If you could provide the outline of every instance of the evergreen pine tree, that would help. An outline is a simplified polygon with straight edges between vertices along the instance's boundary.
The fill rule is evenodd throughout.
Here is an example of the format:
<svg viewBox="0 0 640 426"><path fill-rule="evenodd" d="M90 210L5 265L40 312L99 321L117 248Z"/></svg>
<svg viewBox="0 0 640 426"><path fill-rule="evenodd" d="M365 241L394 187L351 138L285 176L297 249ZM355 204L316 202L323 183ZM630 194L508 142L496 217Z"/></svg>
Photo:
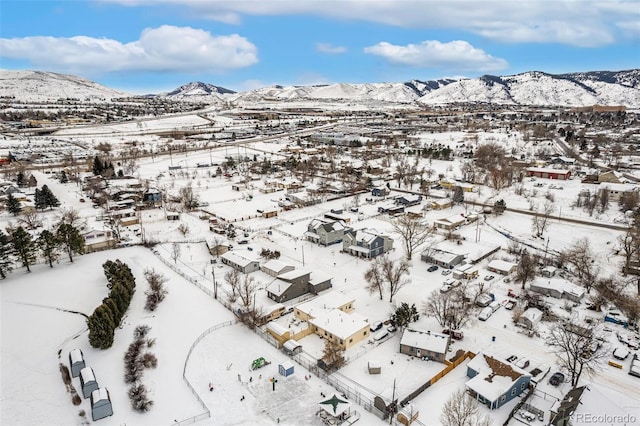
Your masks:
<svg viewBox="0 0 640 426"><path fill-rule="evenodd" d="M24 186L26 182L24 172L20 171L17 173L16 182L19 187L20 187Z"/></svg>
<svg viewBox="0 0 640 426"><path fill-rule="evenodd" d="M22 209L20 205L20 201L18 200L11 193L7 195L6 202L6 207L9 212L15 216L16 216L20 213Z"/></svg>
<svg viewBox="0 0 640 426"><path fill-rule="evenodd" d="M30 175L28 181L28 186L31 187L36 187L37 185L37 180L34 175Z"/></svg>
<svg viewBox="0 0 640 426"><path fill-rule="evenodd" d="M46 206L51 207L58 207L60 204L59 200L55 196L48 187L47 185L43 185L41 191L45 200Z"/></svg>
<svg viewBox="0 0 640 426"><path fill-rule="evenodd" d="M59 251L60 243L56 235L48 230L43 230L40 234L37 240L37 244L40 250L43 257L48 263L50 267L53 267L53 262L57 260L60 255Z"/></svg>
<svg viewBox="0 0 640 426"><path fill-rule="evenodd" d="M35 190L34 201L36 209L43 210L47 207L47 204L45 196L41 190L37 188Z"/></svg>
<svg viewBox="0 0 640 426"><path fill-rule="evenodd" d="M14 253L22 262L23 266L25 266L28 272L30 272L30 266L36 261L36 245L31 235L21 227L17 227L11 234Z"/></svg>
<svg viewBox="0 0 640 426"><path fill-rule="evenodd" d="M132 296L129 290L124 287L121 283L116 283L112 288L109 296L115 303L118 308L118 311L124 313L128 308Z"/></svg>
<svg viewBox="0 0 640 426"><path fill-rule="evenodd" d="M67 183L68 181L68 177L65 170L62 170L60 173L59 177L60 183Z"/></svg>
<svg viewBox="0 0 640 426"><path fill-rule="evenodd" d="M106 305L109 309L110 313L112 314L112 318L113 322L118 327L126 311L121 312L119 308L115 302L111 297L106 297L108 298L103 299L103 305Z"/></svg>
<svg viewBox="0 0 640 426"><path fill-rule="evenodd" d="M92 170L94 175L99 176L97 175L102 175L102 174L104 167L102 162L98 156L95 156L93 162L93 168Z"/></svg>
<svg viewBox="0 0 640 426"><path fill-rule="evenodd" d="M84 239L77 228L69 224L63 223L58 228L57 233L57 237L61 243L68 255L70 262L73 262L73 254L84 254Z"/></svg>
<svg viewBox="0 0 640 426"><path fill-rule="evenodd" d="M6 278L7 274L13 270L13 260L11 259L11 255L13 251L11 242L9 240L8 236L0 229L0 278Z"/></svg>
<svg viewBox="0 0 640 426"><path fill-rule="evenodd" d="M113 321L113 316L109 309L106 305L100 305L95 310L92 315L88 318L87 323L89 330L89 341L92 347L102 349L107 349L113 345L114 337L114 333L116 326Z"/></svg>

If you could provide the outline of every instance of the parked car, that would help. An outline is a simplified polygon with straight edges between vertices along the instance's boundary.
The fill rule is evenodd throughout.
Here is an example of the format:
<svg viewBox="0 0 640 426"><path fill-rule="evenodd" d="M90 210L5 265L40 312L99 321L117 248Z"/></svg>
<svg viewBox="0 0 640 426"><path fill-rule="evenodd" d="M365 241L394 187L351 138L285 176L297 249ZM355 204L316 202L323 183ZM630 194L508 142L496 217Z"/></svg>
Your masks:
<svg viewBox="0 0 640 426"><path fill-rule="evenodd" d="M549 379L549 384L553 385L554 386L558 386L562 383L563 383L565 378L564 374L560 372L555 372Z"/></svg>
<svg viewBox="0 0 640 426"><path fill-rule="evenodd" d="M440 289L441 294L442 293L446 293L452 289L450 288L452 288L450 284L443 284Z"/></svg>
<svg viewBox="0 0 640 426"><path fill-rule="evenodd" d="M492 275L486 275L484 278L485 281L489 281L494 279L495 277Z"/></svg>
<svg viewBox="0 0 640 426"><path fill-rule="evenodd" d="M455 340L463 340L464 336L464 334L462 331L456 330L445 329L441 331L443 334L450 335L451 338Z"/></svg>
<svg viewBox="0 0 640 426"><path fill-rule="evenodd" d="M383 326L383 325L382 321L377 321L373 323L372 324L370 327L372 333L373 332L380 330Z"/></svg>
<svg viewBox="0 0 640 426"><path fill-rule="evenodd" d="M613 352L613 357L619 360L623 360L627 358L629 355L629 350L623 347L617 347Z"/></svg>
<svg viewBox="0 0 640 426"><path fill-rule="evenodd" d="M484 308L483 308L478 316L478 319L482 321L486 321L493 313L494 312L492 308L488 306Z"/></svg>
<svg viewBox="0 0 640 426"><path fill-rule="evenodd" d="M429 273L430 272L433 272L437 270L439 266L433 265L431 266L427 269Z"/></svg>
<svg viewBox="0 0 640 426"><path fill-rule="evenodd" d="M451 274L452 271L449 269L445 269L442 271L442 275L447 275Z"/></svg>

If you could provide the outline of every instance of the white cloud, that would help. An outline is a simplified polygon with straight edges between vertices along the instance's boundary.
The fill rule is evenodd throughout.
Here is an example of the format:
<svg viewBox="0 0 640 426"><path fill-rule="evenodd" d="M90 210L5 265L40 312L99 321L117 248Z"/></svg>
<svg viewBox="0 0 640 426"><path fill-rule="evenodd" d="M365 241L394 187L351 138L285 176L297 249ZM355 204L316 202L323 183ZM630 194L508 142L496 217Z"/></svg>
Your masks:
<svg viewBox="0 0 640 426"><path fill-rule="evenodd" d="M328 43L316 43L316 50L319 52L329 54L340 54L345 53L347 52L347 48L343 46L335 46Z"/></svg>
<svg viewBox="0 0 640 426"><path fill-rule="evenodd" d="M508 67L508 63L504 59L493 57L482 50L474 47L466 41L458 40L445 43L435 40L426 40L419 44L395 45L386 42L382 42L364 49L365 53L376 55L381 57L392 63L422 68L438 68L455 71L475 71L484 72L504 69Z"/></svg>
<svg viewBox="0 0 640 426"><path fill-rule="evenodd" d="M468 31L504 42L554 42L580 46L601 46L611 43L620 31L617 22L640 20L640 10L636 0L536 0L509 1L499 0L437 0L433 1L415 0L261 0L104 0L132 6L174 4L187 7L200 17L231 23L240 23L243 16L308 15L373 22L410 28L453 29Z"/></svg>
<svg viewBox="0 0 640 426"><path fill-rule="evenodd" d="M257 48L245 38L236 34L215 36L204 30L187 27L179 27L164 25L157 28L148 28L142 31L139 40L127 43L111 39L80 36L61 38L39 36L19 38L0 38L0 50L2 57L27 60L33 64L47 69L80 72L151 71L206 72L217 72L250 66L258 62Z"/></svg>

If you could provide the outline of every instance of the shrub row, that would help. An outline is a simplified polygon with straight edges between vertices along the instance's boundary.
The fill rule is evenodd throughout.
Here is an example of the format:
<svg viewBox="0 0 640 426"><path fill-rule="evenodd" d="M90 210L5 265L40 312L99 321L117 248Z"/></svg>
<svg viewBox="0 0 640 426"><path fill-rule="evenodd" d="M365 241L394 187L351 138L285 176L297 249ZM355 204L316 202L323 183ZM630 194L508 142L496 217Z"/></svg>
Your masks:
<svg viewBox="0 0 640 426"><path fill-rule="evenodd" d="M119 260L113 261L109 260L103 264L104 272L108 282L107 286L110 290L109 294L103 301L101 305L97 307L87 321L89 332L89 342L94 348L107 349L113 345L115 330L120 324L129 306L135 290L135 279L129 267L124 263Z"/></svg>

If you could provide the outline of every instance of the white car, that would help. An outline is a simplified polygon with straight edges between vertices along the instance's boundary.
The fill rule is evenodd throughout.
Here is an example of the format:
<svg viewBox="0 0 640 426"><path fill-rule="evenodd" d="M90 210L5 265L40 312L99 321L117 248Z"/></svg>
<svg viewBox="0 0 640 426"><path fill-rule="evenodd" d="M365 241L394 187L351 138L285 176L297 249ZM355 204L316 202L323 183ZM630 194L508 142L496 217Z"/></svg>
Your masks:
<svg viewBox="0 0 640 426"><path fill-rule="evenodd" d="M613 357L619 360L623 360L627 358L629 354L629 350L625 348L621 347L617 347L613 352Z"/></svg>
<svg viewBox="0 0 640 426"><path fill-rule="evenodd" d="M443 270L441 274L443 275L447 275L451 274L452 271L450 269L447 269Z"/></svg>

